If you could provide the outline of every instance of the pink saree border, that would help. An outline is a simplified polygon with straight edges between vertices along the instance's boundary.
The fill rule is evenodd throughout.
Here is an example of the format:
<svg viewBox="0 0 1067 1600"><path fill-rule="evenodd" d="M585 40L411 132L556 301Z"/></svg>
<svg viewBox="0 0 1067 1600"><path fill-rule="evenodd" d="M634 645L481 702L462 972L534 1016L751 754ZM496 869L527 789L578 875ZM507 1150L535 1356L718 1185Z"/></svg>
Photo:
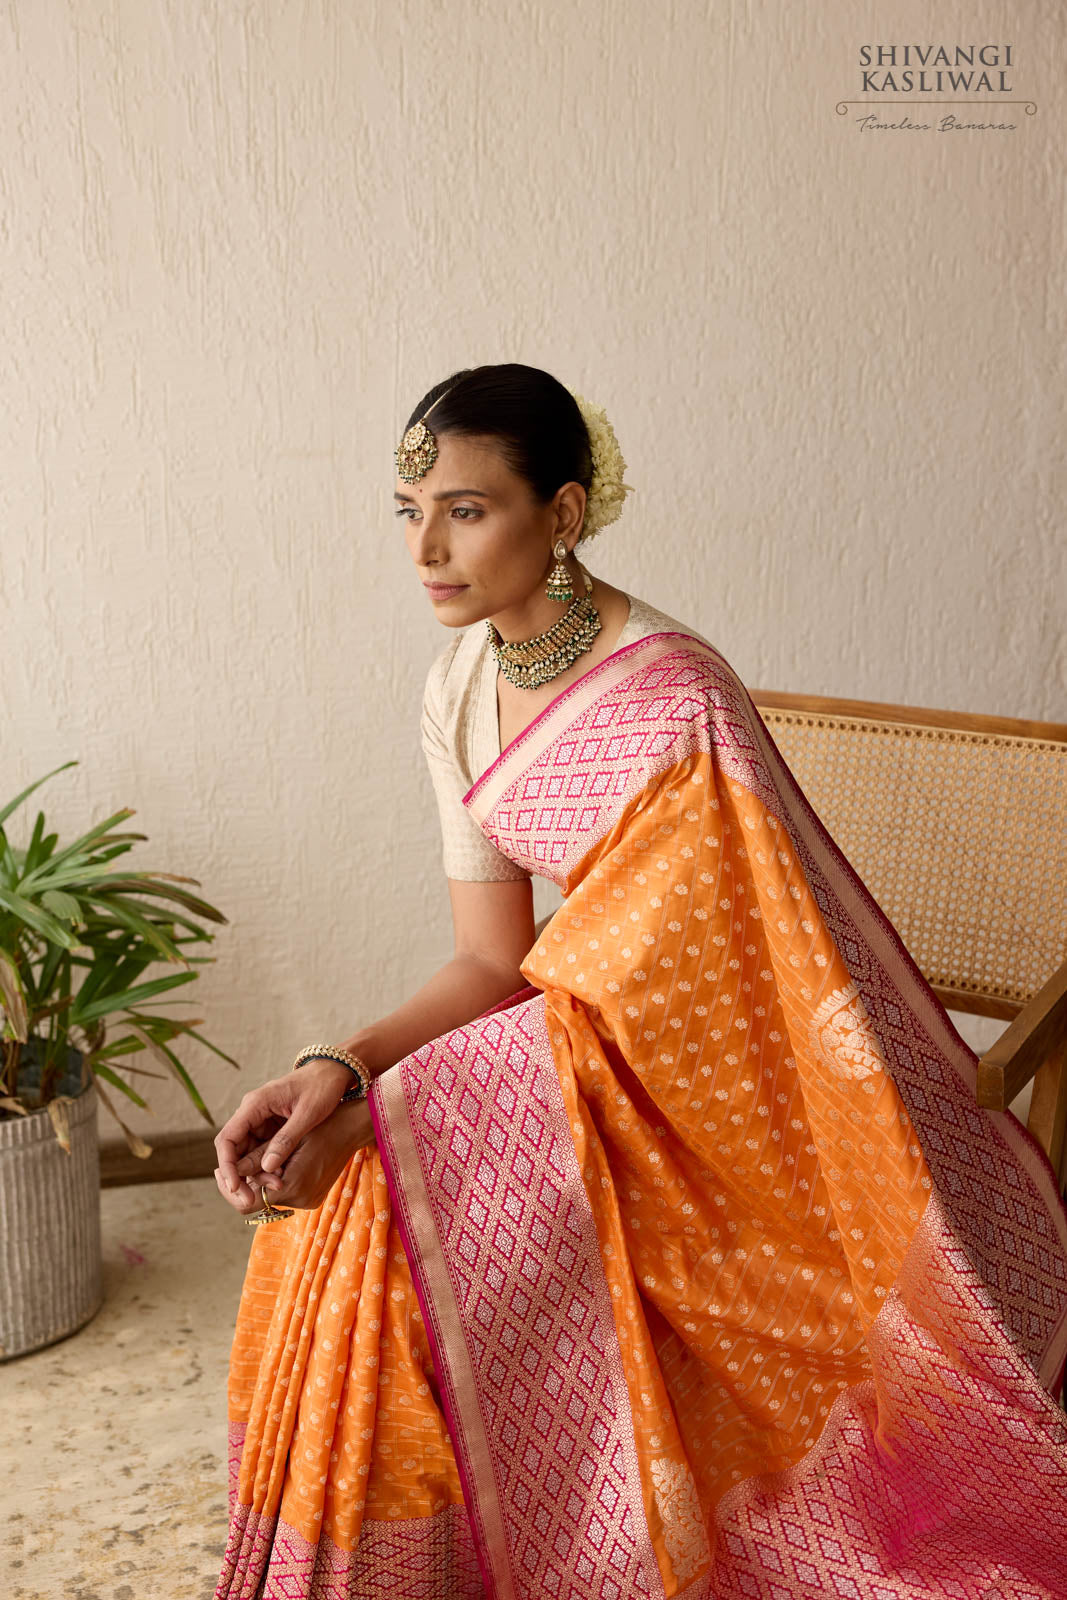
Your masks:
<svg viewBox="0 0 1067 1600"><path fill-rule="evenodd" d="M422 1245L433 1225L426 1189L418 1181L420 1166L403 1094L403 1063L399 1063L374 1081L368 1105L398 1228L411 1271L412 1280L432 1353L442 1409L447 1420L486 1594L503 1599L514 1594L501 1560L506 1547L502 1516L488 1452L488 1444L476 1409L468 1426L460 1422L460 1397L472 1393L473 1381L456 1300L442 1255Z"/></svg>
<svg viewBox="0 0 1067 1600"><path fill-rule="evenodd" d="M373 1600L402 1586L405 1600L437 1600L446 1592L452 1600L484 1600L485 1592L465 1507L456 1503L430 1517L389 1519L364 1518L356 1546L346 1551L323 1533L313 1544L277 1513L266 1515L237 1500L237 1483L246 1425L230 1422L228 1440L231 1527L217 1591L231 1600Z"/></svg>
<svg viewBox="0 0 1067 1600"><path fill-rule="evenodd" d="M487 1591L502 1600L545 1595L570 1600L663 1600L664 1587L648 1528L626 1381L592 1213L583 1183L548 1035L544 995L537 991L532 999L494 1010L419 1050L374 1081L371 1112L397 1220L419 1298Z"/></svg>
<svg viewBox="0 0 1067 1600"><path fill-rule="evenodd" d="M635 670L634 662L642 655L653 661L662 651L662 640L686 639L706 650L710 648L694 636L674 631L647 635L615 651L568 686L519 734L509 742L498 758L487 767L463 797L463 803L479 824L496 803L514 775L511 770L522 753L524 768L536 753L555 738L554 726L562 720L564 726L604 692ZM535 749L527 750L532 741Z"/></svg>

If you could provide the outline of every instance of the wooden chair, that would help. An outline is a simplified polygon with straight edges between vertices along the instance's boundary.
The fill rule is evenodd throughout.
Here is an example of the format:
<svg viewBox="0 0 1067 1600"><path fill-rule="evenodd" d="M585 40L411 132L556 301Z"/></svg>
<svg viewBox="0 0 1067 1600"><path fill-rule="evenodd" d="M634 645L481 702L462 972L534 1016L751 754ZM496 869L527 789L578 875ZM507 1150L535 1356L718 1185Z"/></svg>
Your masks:
<svg viewBox="0 0 1067 1600"><path fill-rule="evenodd" d="M1034 1079L1027 1127L1046 1152L1063 1188L1067 1167L1067 725L767 691L750 691L762 719L818 815L895 927L928 982L948 1009L1009 1020L1010 1025L978 1061L977 1103L1002 1110Z"/></svg>

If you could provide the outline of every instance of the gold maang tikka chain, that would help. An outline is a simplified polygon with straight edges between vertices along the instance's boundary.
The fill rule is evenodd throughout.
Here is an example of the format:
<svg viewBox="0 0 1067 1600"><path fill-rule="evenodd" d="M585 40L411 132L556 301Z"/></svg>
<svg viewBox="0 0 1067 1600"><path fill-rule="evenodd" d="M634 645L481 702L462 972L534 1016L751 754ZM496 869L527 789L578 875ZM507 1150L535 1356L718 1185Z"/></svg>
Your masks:
<svg viewBox="0 0 1067 1600"><path fill-rule="evenodd" d="M550 681L568 668L581 654L590 649L602 625L599 613L589 598L593 585L590 576L579 563L586 593L573 597L562 562L567 549L561 539L554 549L557 564L550 575L546 593L550 598L570 602L566 611L550 628L527 640L505 641L490 619L486 619L489 640L500 670L509 682L520 688L535 689Z"/></svg>

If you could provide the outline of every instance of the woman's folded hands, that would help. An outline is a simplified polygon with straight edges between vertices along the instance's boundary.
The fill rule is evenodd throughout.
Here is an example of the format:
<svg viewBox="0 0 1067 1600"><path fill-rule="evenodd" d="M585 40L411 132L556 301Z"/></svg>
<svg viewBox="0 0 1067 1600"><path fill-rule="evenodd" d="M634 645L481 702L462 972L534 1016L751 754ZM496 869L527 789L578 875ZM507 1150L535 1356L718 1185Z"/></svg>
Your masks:
<svg viewBox="0 0 1067 1600"><path fill-rule="evenodd" d="M345 1065L328 1060L315 1060L248 1093L214 1140L220 1163L214 1171L218 1190L234 1209L245 1214L261 1208L260 1189L272 1203L308 1210L320 1205L353 1153L374 1139L367 1101L339 1104L340 1096L353 1080Z"/></svg>

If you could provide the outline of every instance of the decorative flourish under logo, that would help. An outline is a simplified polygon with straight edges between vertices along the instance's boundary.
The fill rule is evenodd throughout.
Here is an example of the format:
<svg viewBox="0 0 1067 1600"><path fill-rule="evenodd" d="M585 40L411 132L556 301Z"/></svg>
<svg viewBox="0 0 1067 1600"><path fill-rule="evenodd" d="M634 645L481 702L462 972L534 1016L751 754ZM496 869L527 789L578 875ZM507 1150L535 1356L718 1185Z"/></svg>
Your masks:
<svg viewBox="0 0 1067 1600"><path fill-rule="evenodd" d="M816 1009L811 1022L811 1044L820 1059L842 1079L861 1080L886 1070L886 1063L875 1031L856 983L851 980L845 987L836 989L826 996Z"/></svg>

